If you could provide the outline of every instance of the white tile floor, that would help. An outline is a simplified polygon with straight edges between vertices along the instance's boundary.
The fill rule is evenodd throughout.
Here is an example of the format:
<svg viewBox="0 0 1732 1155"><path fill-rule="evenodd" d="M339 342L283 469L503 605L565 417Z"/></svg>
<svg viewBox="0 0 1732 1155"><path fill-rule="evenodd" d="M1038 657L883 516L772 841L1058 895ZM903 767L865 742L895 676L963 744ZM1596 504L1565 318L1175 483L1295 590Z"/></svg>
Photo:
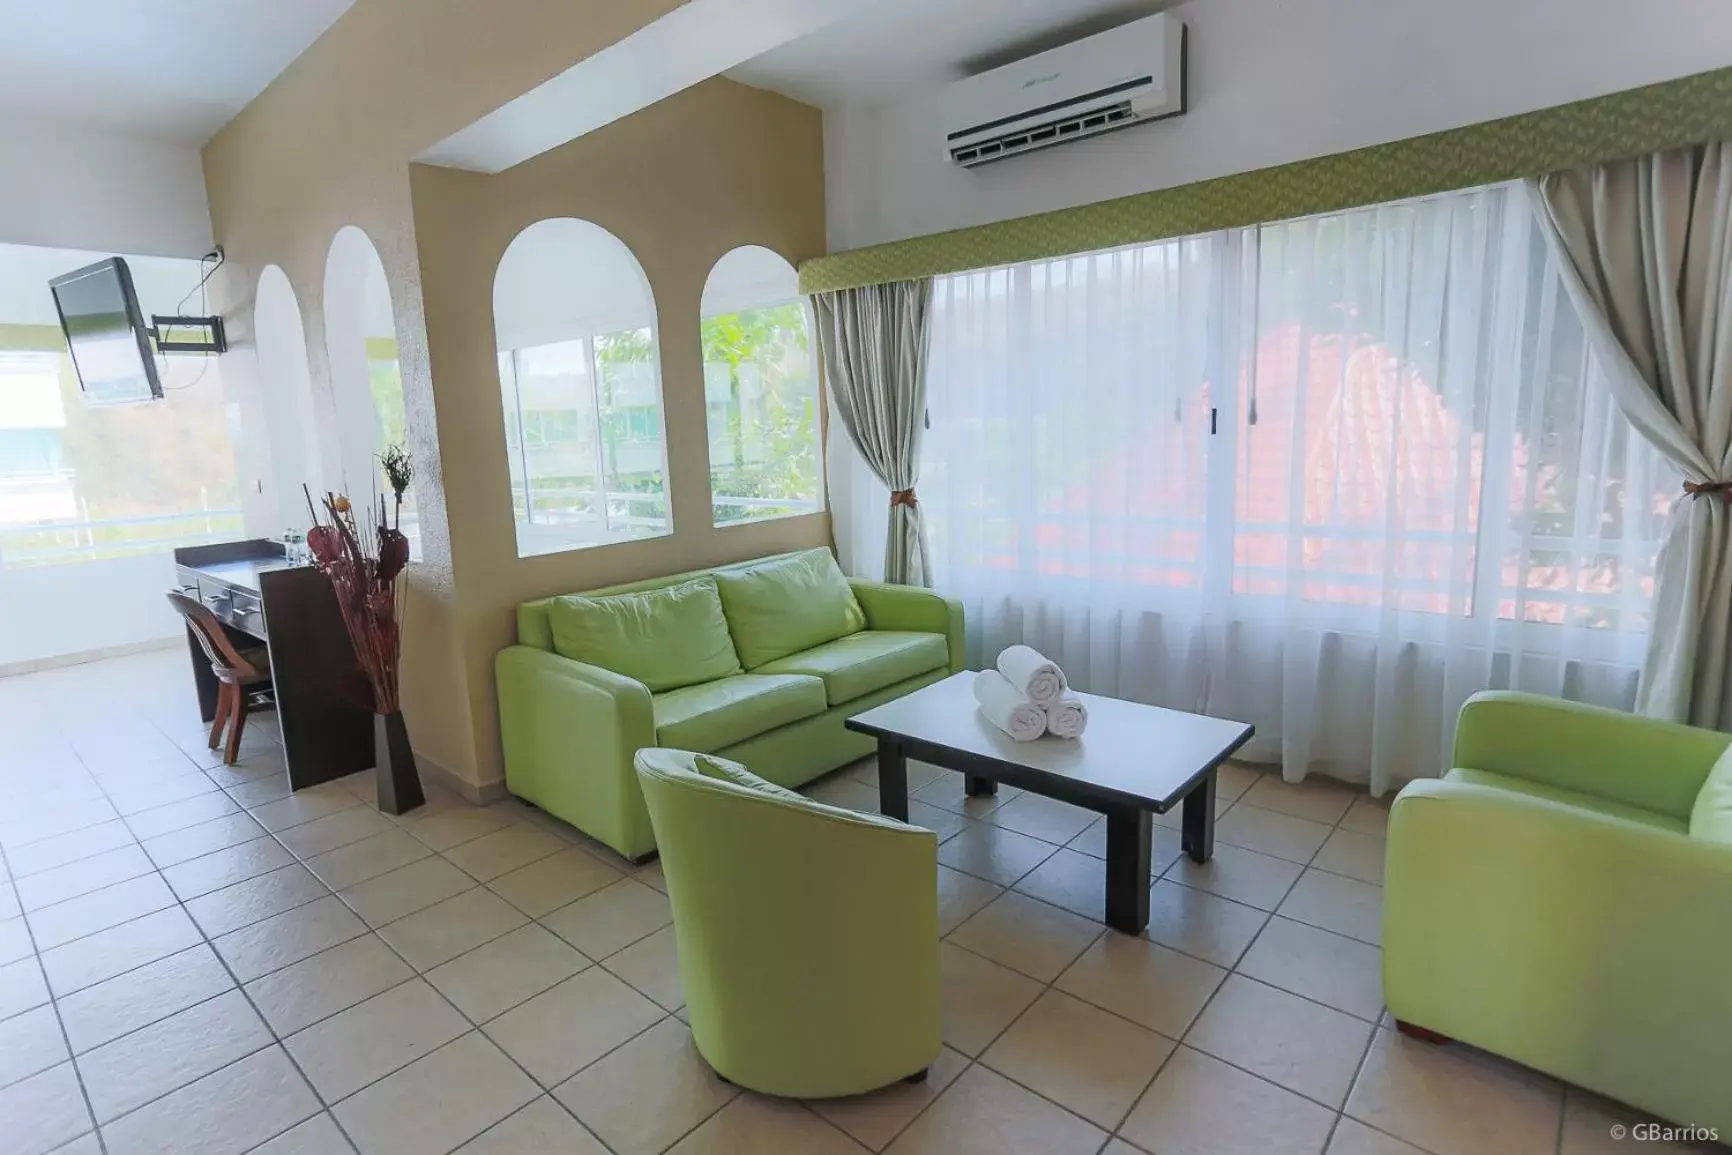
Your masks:
<svg viewBox="0 0 1732 1155"><path fill-rule="evenodd" d="M444 795L399 820L374 811L367 775L288 795L267 714L254 721L240 766L219 767L189 709L185 655L167 652L0 680L0 1146L7 1154L74 1153L541 1153L820 1155L871 1150L903 1155L1403 1155L1588 1155L1619 1150L1608 1132L1626 1111L1464 1047L1428 1048L1391 1032L1380 1001L1378 938L1384 809L1326 781L1296 786L1234 766L1223 772L1217 858L1204 868L1179 858L1176 830L1159 827L1148 935L1128 938L1100 925L1104 831L1091 814L1006 788L997 799L964 799L957 775L913 765L914 819L940 832L944 1049L927 1083L848 1100L798 1105L736 1092L702 1065L684 1022L668 903L657 866L634 867L545 816L514 803L479 809ZM874 770L864 763L814 785L813 795L875 811Z"/></svg>

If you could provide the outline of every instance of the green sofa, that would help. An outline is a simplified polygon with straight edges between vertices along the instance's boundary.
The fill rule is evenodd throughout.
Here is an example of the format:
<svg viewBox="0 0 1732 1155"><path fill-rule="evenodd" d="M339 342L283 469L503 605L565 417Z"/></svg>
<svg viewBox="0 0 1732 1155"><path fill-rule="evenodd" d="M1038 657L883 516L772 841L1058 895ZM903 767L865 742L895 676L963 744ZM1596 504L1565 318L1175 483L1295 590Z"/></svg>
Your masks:
<svg viewBox="0 0 1732 1155"><path fill-rule="evenodd" d="M1461 711L1450 774L1406 786L1394 802L1389 821L1384 906L1383 976L1388 1009L1406 1033L1459 1039L1678 1124L1732 1131L1732 736L1523 693L1477 694Z"/></svg>
<svg viewBox="0 0 1732 1155"><path fill-rule="evenodd" d="M695 1045L718 1074L741 1087L779 1097L824 1098L863 1093L905 1079L918 1081L941 1051L937 892L937 838L932 832L895 821L818 804L764 781L732 762L683 751L647 748L636 756L637 771L657 836L673 915L678 964Z"/></svg>
<svg viewBox="0 0 1732 1155"><path fill-rule="evenodd" d="M648 856L657 846L632 763L639 748L669 746L738 760L772 783L793 788L871 753L872 739L843 729L844 719L961 670L964 657L961 605L924 589L845 579L827 549L816 549L522 604L517 611L517 644L499 652L496 672L507 789L635 860ZM726 627L718 626L711 586L718 592ZM564 652L555 634L558 621L567 623Z"/></svg>

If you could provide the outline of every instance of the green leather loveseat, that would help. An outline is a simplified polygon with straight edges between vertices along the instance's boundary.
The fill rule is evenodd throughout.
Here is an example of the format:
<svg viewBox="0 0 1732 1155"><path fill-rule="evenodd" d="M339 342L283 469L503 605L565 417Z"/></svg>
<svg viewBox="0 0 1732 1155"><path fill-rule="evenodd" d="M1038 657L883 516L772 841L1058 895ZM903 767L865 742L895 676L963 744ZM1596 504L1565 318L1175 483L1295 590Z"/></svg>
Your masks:
<svg viewBox="0 0 1732 1155"><path fill-rule="evenodd" d="M872 752L871 739L843 729L844 719L963 669L962 607L928 590L846 579L827 549L816 549L521 604L517 612L517 644L500 651L496 668L507 789L633 859L655 850L654 835L632 763L637 749L661 746L723 756L780 786L795 787Z"/></svg>
<svg viewBox="0 0 1732 1155"><path fill-rule="evenodd" d="M1383 972L1387 1008L1406 1031L1458 1039L1687 1127L1718 1128L1722 1140L1732 1136L1732 735L1527 694L1488 691L1469 700L1459 717L1452 769L1442 780L1413 781L1395 799L1389 821L1384 905Z"/></svg>

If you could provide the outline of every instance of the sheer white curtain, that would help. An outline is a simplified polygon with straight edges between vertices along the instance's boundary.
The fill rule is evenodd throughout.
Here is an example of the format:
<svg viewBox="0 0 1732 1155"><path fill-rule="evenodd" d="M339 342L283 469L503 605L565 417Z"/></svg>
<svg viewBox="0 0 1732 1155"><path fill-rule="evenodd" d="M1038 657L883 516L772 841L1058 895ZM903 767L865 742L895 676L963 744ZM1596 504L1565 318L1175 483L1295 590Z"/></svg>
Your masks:
<svg viewBox="0 0 1732 1155"><path fill-rule="evenodd" d="M1612 405L1531 213L1517 190L1501 187L1183 240L942 278L936 286L922 502L930 525L936 586L965 600L972 664L1019 639L1045 650L1083 689L1249 720L1259 731L1247 756L1281 763L1289 779L1316 769L1381 790L1445 768L1454 714L1470 692L1505 686L1628 707L1644 649L1655 546L1676 479ZM856 528L839 502L836 529L847 558Z"/></svg>

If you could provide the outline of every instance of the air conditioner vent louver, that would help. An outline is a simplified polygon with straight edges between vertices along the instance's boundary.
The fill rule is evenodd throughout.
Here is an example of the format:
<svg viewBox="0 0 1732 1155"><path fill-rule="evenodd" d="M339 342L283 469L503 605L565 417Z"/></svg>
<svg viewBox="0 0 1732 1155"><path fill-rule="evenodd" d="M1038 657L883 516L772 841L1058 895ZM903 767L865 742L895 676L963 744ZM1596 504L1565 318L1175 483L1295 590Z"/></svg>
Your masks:
<svg viewBox="0 0 1732 1155"><path fill-rule="evenodd" d="M1029 152L1065 141L1101 133L1136 122L1137 118L1129 100L1108 107L1054 120L1000 137L951 148L950 155L955 163L966 166Z"/></svg>
<svg viewBox="0 0 1732 1155"><path fill-rule="evenodd" d="M955 83L947 89L944 113L945 145L949 160L960 167L973 167L1146 122L1184 113L1186 106L1186 29L1182 22L1167 14L1157 14Z"/></svg>

